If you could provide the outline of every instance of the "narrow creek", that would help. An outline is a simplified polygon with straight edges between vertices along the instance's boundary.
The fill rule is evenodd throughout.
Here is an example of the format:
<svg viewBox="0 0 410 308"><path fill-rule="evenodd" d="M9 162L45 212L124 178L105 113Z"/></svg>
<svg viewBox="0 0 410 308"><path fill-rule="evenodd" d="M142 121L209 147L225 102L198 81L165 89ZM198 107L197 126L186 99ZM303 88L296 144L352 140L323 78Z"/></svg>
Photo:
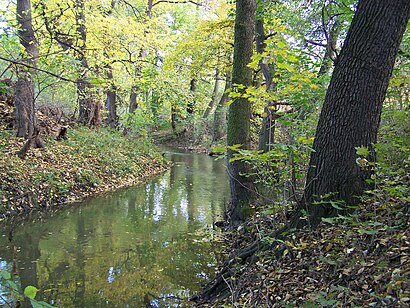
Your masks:
<svg viewBox="0 0 410 308"><path fill-rule="evenodd" d="M216 160L206 155L166 152L166 157L174 162L174 166L164 174L146 183L105 195L93 198L80 205L51 212L13 227L6 224L0 227L2 236L0 240L0 268L12 269L13 261L16 265L22 288L32 284L40 289L36 298L60 307L92 307L103 306L134 307L178 307L178 298L185 298L193 294L213 272L216 263L215 244L209 238L212 221L221 220L224 205L229 199L229 185L223 160ZM7 290L0 284L0 307L8 297Z"/></svg>

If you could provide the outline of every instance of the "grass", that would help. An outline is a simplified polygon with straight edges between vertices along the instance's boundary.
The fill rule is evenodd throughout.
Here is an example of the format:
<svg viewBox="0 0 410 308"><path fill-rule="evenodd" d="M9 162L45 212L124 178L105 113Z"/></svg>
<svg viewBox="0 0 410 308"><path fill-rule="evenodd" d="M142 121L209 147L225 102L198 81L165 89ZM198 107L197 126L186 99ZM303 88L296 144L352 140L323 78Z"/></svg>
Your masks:
<svg viewBox="0 0 410 308"><path fill-rule="evenodd" d="M149 141L134 140L123 136L117 131L104 128L97 130L91 130L85 127L80 127L68 130L68 140L58 141L49 138L45 140L46 149L31 149L25 160L19 159L15 153L22 147L24 140L13 136L11 131L0 131L0 178L0 215L4 217L35 209L48 207L80 200L85 197L96 193L108 191L123 186L133 185L148 176L158 173L165 169L167 164L154 146Z"/></svg>

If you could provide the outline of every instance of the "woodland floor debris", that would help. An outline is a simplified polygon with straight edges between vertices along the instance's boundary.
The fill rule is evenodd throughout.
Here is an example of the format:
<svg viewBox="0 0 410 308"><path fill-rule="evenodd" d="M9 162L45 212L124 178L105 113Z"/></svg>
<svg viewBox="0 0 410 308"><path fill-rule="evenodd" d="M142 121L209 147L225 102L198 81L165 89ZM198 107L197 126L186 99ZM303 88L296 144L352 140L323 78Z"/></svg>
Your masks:
<svg viewBox="0 0 410 308"><path fill-rule="evenodd" d="M353 214L324 220L318 229L299 231L288 235L286 240L279 243L274 250L259 251L244 263L239 262L230 268L230 274L224 277L225 289L210 299L201 301L198 307L364 307L408 307L410 303L410 236L409 225L410 219L409 181L403 178L399 184L408 192L401 197L390 197L378 191L356 208ZM277 240L269 236L277 226L278 217L264 214L264 209L259 209L255 216L233 234L226 234L227 258L233 259L241 248L251 245L256 241L271 243Z"/></svg>
<svg viewBox="0 0 410 308"><path fill-rule="evenodd" d="M24 143L23 138L16 138L10 130L0 130L0 217L10 216L29 211L78 201L90 195L136 184L145 178L159 173L166 169L167 164L161 156L150 144L122 137L120 133L106 129L94 130L80 127L76 129L69 129L67 133L68 140L57 141L51 138L46 138L46 149L31 149L24 160L17 157L16 153Z"/></svg>

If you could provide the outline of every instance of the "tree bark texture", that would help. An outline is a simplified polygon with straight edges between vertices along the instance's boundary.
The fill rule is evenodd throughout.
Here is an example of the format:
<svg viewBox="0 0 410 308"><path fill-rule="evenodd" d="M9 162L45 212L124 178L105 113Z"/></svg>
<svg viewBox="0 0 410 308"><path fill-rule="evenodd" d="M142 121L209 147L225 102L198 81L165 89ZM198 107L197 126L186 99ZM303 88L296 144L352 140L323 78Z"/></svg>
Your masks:
<svg viewBox="0 0 410 308"><path fill-rule="evenodd" d="M387 0L360 0L359 4L343 47L337 60L319 120L307 175L304 197L312 226L318 225L322 217L328 217L336 214L334 209L329 203L313 204L327 194L332 194L331 199L345 201L348 206L357 203L357 196L362 194L366 187L366 181L372 174L371 170L361 168L356 162L357 156L355 147L368 147L373 154L372 145L376 142L382 107L398 49L409 18L410 10L410 1L406 0L391 1ZM372 161L376 158L372 154L367 160Z"/></svg>
<svg viewBox="0 0 410 308"><path fill-rule="evenodd" d="M35 90L33 78L33 70L30 70L22 66L18 67L18 80L16 84L15 96L16 118L17 136L20 137L29 138L34 134L35 120L35 108L34 104L35 100ZM36 67L38 54L38 44L34 32L32 22L31 0L19 0L17 3L17 8L16 13L19 27L18 34L21 44L24 48L25 53L21 61L33 67Z"/></svg>
<svg viewBox="0 0 410 308"><path fill-rule="evenodd" d="M255 9L256 5L255 0L236 0L236 12L234 42L234 53L232 77L232 82L233 86L239 85L248 86L252 85L252 71L247 65L250 63L253 51L254 26L255 22ZM230 218L234 223L245 219L250 213L250 208L251 194L253 183L249 177L244 176L248 171L247 165L242 161L228 161L228 169L230 180L231 194L232 200ZM250 130L251 108L249 101L245 98L241 97L235 99L229 107L228 125L227 132L227 145L232 146L237 144L241 144L241 149L250 149ZM232 150L228 149L228 160L232 158L234 153Z"/></svg>

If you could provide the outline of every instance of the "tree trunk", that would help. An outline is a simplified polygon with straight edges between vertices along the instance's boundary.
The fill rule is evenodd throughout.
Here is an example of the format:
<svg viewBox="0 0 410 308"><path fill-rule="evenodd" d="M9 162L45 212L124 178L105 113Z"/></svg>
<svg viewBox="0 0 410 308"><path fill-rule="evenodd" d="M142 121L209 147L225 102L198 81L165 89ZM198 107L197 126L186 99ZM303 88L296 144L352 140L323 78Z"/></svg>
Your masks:
<svg viewBox="0 0 410 308"><path fill-rule="evenodd" d="M214 106L216 103L220 89L221 80L218 69L216 69L215 78L215 82L214 86L213 93L211 100L208 105L203 115L203 119L207 119L212 110L213 110Z"/></svg>
<svg viewBox="0 0 410 308"><path fill-rule="evenodd" d="M406 0L389 1L385 0L361 0L359 4L343 47L337 60L319 120L308 170L304 197L309 215L310 225L315 226L320 222L322 217L328 217L335 214L335 210L330 203L313 204L330 193L330 200L342 200L348 205L356 204L358 200L357 196L361 195L366 188L366 182L372 174L370 168L361 168L356 162L357 157L355 147L368 147L371 154L366 159L373 162L375 159L372 147L376 140L383 100L385 96L399 46L410 15L410 1Z"/></svg>
<svg viewBox="0 0 410 308"><path fill-rule="evenodd" d="M174 132L176 129L176 112L177 112L175 107L174 104L175 103L172 103L171 110L171 126Z"/></svg>
<svg viewBox="0 0 410 308"><path fill-rule="evenodd" d="M232 77L232 83L234 86L238 84L246 87L252 85L252 71L247 65L250 63L253 51L253 46L255 15L255 9L256 5L255 0L236 0L236 12L234 42L234 53ZM250 205L253 184L251 178L244 175L248 173L247 165L242 161L230 161L235 152L228 148L228 170L230 178L231 195L232 201L230 215L231 222L235 223L244 219L249 215L251 210ZM249 101L245 98L241 97L235 99L229 107L227 142L228 146L240 144L242 149L250 149L250 130L251 108Z"/></svg>
<svg viewBox="0 0 410 308"><path fill-rule="evenodd" d="M131 89L130 97L129 112L130 113L132 114L138 107L137 99L138 91L138 87L135 85L133 85Z"/></svg>
<svg viewBox="0 0 410 308"><path fill-rule="evenodd" d="M322 64L319 71L318 76L321 76L326 74L330 71L332 67L333 61L335 61L337 57L336 49L337 43L338 38L341 31L341 25L339 21L339 17L336 17L336 19L334 23L329 32L329 34L327 38L326 50L324 55L323 58Z"/></svg>
<svg viewBox="0 0 410 308"><path fill-rule="evenodd" d="M113 69L111 65L107 65L106 70L106 76L110 84L109 88L106 92L106 106L108 113L106 120L106 125L112 128L118 128L117 101L117 88L114 82L113 73ZM111 9L108 14L110 17L117 4L118 0L111 0ZM108 57L108 54L104 51L104 55ZM108 48L110 46L105 46Z"/></svg>
<svg viewBox="0 0 410 308"><path fill-rule="evenodd" d="M85 14L84 0L76 0L76 4L77 14L76 18L77 30L80 39L79 41L80 45L79 48L80 52L77 57L81 64L81 69L80 76L77 80L77 89L79 108L79 122L84 125L99 126L101 121L100 116L100 110L101 108L99 100L95 98L94 88L88 80L89 79L88 75L90 70L86 56L86 50L87 36Z"/></svg>
<svg viewBox="0 0 410 308"><path fill-rule="evenodd" d="M33 70L30 70L22 66L18 67L18 80L16 85L15 94L16 119L17 135L19 137L30 138L34 135L35 119L35 97L33 76ZM18 34L21 44L24 48L26 54L21 61L35 68L36 67L38 54L38 44L34 32L32 24L31 4L31 0L19 0L17 3L17 8L16 13L19 27Z"/></svg>
<svg viewBox="0 0 410 308"><path fill-rule="evenodd" d="M113 74L112 67L108 67L107 76L107 77L111 84L110 87L106 93L106 107L108 111L108 113L106 121L106 125L112 128L116 128L118 125L117 104L117 90L113 80Z"/></svg>
<svg viewBox="0 0 410 308"><path fill-rule="evenodd" d="M228 73L226 76L226 80L224 92L218 104L214 113L213 137L213 142L217 142L218 141L225 136L226 132L226 109L227 109L225 105L229 98L228 90L230 89L232 85L231 82L231 78Z"/></svg>
<svg viewBox="0 0 410 308"><path fill-rule="evenodd" d="M195 94L197 87L197 81L194 77L190 82L190 91L192 98L188 103L187 106L186 110L188 114L192 114L194 113L195 103Z"/></svg>
<svg viewBox="0 0 410 308"><path fill-rule="evenodd" d="M270 101L265 104L264 110L264 114L267 115L263 117L262 125L259 137L258 149L266 152L270 150L270 146L274 141L275 125L276 117L275 106L274 102ZM257 53L262 54L264 53L266 46L265 40L266 38L264 28L264 24L263 17L259 17L262 19L257 19L255 23L256 39L256 49ZM266 85L266 90L267 92L276 90L277 84L273 80L273 68L267 64L261 59L259 62L259 67L260 67L264 77Z"/></svg>

